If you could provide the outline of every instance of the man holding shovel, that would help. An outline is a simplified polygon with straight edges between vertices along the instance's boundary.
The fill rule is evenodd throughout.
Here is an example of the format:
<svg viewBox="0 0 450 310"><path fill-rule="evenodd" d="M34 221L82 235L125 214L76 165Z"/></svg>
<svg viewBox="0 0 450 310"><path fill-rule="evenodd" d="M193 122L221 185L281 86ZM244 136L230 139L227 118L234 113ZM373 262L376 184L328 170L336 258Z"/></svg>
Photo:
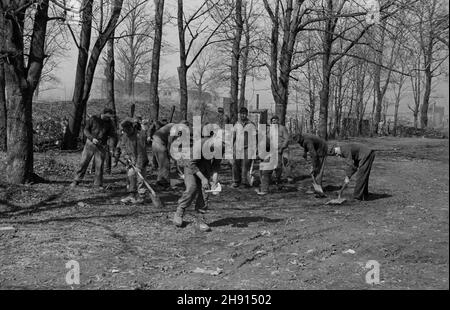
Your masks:
<svg viewBox="0 0 450 310"><path fill-rule="evenodd" d="M375 156L375 151L361 144L353 143L334 147L330 151L330 155L338 156L344 158L346 161L347 166L346 171L346 177L343 185L340 191L338 200L341 200L342 193L349 183L352 176L357 172L357 177L353 197L357 200L367 200L369 195L368 186L371 169Z"/></svg>
<svg viewBox="0 0 450 310"><path fill-rule="evenodd" d="M118 161L122 153L126 161L130 163L127 173L128 181L128 190L129 196L120 201L124 203L131 203L136 204L143 203L144 201L146 190L145 183L146 170L149 162L146 149L146 142L147 138L145 132L140 130L140 124L132 119L128 118L121 122L120 126L123 134L116 149L115 155L116 161Z"/></svg>
<svg viewBox="0 0 450 310"><path fill-rule="evenodd" d="M205 217L208 207L208 193L210 190L210 186L209 179L212 178L212 183L211 188L216 188L218 184L218 172L220 168L221 160L220 158L207 159L202 155L200 159L187 158L178 160L180 165L184 170L184 182L186 188L178 202L178 206L173 219L173 223L178 227L182 227L183 223L183 217L187 208L194 202L195 204L196 217L195 222L198 229L203 232L207 232L211 230L209 226L207 225ZM207 138L202 138L202 148ZM225 149L222 146L222 151Z"/></svg>
<svg viewBox="0 0 450 310"><path fill-rule="evenodd" d="M312 168L310 173L311 175L315 192L323 196L322 181L323 173L324 169L324 165L328 150L327 142L320 137L308 134L303 134L298 136L297 140L300 145L304 149L304 153L303 157L306 161L308 152L311 158Z"/></svg>
<svg viewBox="0 0 450 310"><path fill-rule="evenodd" d="M82 154L81 163L79 168L76 172L74 180L71 184L71 188L77 186L84 177L91 160L94 156L95 170L94 186L103 187L103 168L107 150L108 149L107 142L109 138L113 139L112 143L114 146L117 140L117 136L114 124L112 120L114 114L112 110L106 107L101 115L97 116L97 115L92 116L88 121L84 129L84 134L87 138Z"/></svg>

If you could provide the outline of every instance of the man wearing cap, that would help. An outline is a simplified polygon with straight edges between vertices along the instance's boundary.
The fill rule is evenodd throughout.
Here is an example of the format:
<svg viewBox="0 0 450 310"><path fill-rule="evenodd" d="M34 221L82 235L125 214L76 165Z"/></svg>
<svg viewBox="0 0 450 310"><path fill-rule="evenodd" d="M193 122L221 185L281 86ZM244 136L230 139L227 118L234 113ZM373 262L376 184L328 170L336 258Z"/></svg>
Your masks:
<svg viewBox="0 0 450 310"><path fill-rule="evenodd" d="M80 167L76 172L74 180L71 185L72 187L77 186L82 179L83 179L92 157L94 157L95 165L95 170L94 185L101 187L103 186L103 168L106 155L106 152L109 152L109 148L107 144L109 138L111 139L113 145L117 145L117 136L114 124L112 120L114 114L111 109L106 108L101 115L94 115L88 120L84 129L84 134L87 138L82 154Z"/></svg>
<svg viewBox="0 0 450 310"><path fill-rule="evenodd" d="M249 139L256 139L256 137L249 137L251 131L247 133L243 132L244 137L237 138L237 134L236 125L241 125L245 131L247 125L248 130L250 126L254 126L254 132L256 135L256 125L248 119L248 111L246 107L242 107L239 112L239 119L236 124L233 133L233 144L234 157L232 163L232 174L233 182L232 187L236 188L240 186L241 184L248 187L250 186L249 181L249 173L253 159L249 158L251 154L249 154ZM243 144L243 150L237 149L241 147L237 142L243 138L244 143ZM240 154L244 158L238 158ZM238 154L235 152L238 151Z"/></svg>
<svg viewBox="0 0 450 310"><path fill-rule="evenodd" d="M368 186L371 169L375 156L375 151L370 149L364 145L355 143L354 143L333 147L330 151L330 155L338 156L344 158L347 166L346 170L346 176L343 187L344 188L349 184L352 176L357 172L356 183L353 196L357 200L367 200L369 195Z"/></svg>
<svg viewBox="0 0 450 310"><path fill-rule="evenodd" d="M146 170L149 162L146 147L146 135L145 131L142 131L140 125L137 121L130 118L128 118L121 122L120 126L122 130L122 136L114 154L117 161L123 154L125 160L134 166L128 166L127 176L129 185L128 190L129 196L121 200L124 203L140 203L144 202L145 193L146 191L144 181L145 176L146 178ZM141 174L142 178L138 176L138 172Z"/></svg>
<svg viewBox="0 0 450 310"><path fill-rule="evenodd" d="M224 108L220 107L218 109L217 122L217 126L218 124L220 128L223 129L225 128L225 125L230 123L230 119L227 114L226 116L224 113Z"/></svg>

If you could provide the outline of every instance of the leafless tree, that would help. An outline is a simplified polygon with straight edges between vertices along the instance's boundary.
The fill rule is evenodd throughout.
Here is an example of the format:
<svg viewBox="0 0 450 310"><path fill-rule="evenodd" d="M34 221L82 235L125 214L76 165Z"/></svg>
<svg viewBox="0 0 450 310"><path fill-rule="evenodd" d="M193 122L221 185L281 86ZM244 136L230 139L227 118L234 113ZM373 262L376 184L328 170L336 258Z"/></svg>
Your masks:
<svg viewBox="0 0 450 310"><path fill-rule="evenodd" d="M261 19L264 9L257 0L244 0L240 1L232 0L221 0L216 7L211 13L212 17L216 23L220 23L225 19L223 29L219 35L224 41L216 45L217 54L220 54L224 64L222 70L222 74L227 77L230 82L230 96L231 100L229 108L231 110L225 112L229 115L232 122L236 121L239 107L244 106L246 101L246 89L248 78L251 76L258 78L259 68L261 68L261 56L263 48L263 34ZM233 12L227 20L225 17L229 12Z"/></svg>
<svg viewBox="0 0 450 310"><path fill-rule="evenodd" d="M72 101L74 105L73 111L69 118L69 124L66 130L62 147L65 149L75 149L77 146L77 142L87 103L89 98L95 71L101 52L112 34L118 23L122 8L123 0L113 0L113 6L112 13L107 24L104 28L101 21L98 36L91 51L90 48L91 32L93 21L93 0L83 0L82 23L79 43L76 42L79 52L76 72L74 92Z"/></svg>
<svg viewBox="0 0 450 310"><path fill-rule="evenodd" d="M116 115L117 111L116 109L115 92L115 77L116 73L115 64L115 39L114 41L115 30L113 30L110 37L107 42L106 53L104 60L105 65L104 68L104 73L106 84L106 97L109 108L111 108ZM113 14L113 6L110 6L111 14ZM115 124L117 128L117 118L115 118Z"/></svg>
<svg viewBox="0 0 450 310"><path fill-rule="evenodd" d="M189 77L196 94L197 103L202 116L203 118L207 105L205 98L205 92L208 92L213 95L215 94L217 89L225 85L227 80L222 73L222 58L218 57L214 49L209 47L204 50L192 67L192 71Z"/></svg>
<svg viewBox="0 0 450 310"><path fill-rule="evenodd" d="M5 49L4 43L6 42L5 21L3 12L0 12L0 151L7 151L7 108L6 93L5 72L4 70L5 56L7 56L2 54Z"/></svg>
<svg viewBox="0 0 450 310"><path fill-rule="evenodd" d="M151 67L150 90L150 115L151 119L157 120L159 117L159 97L158 92L159 78L160 60L162 43L162 39L164 19L164 0L155 0L155 30L153 42L153 51Z"/></svg>
<svg viewBox="0 0 450 310"><path fill-rule="evenodd" d="M18 1L0 1L1 14L4 14L4 42L3 49L0 53L3 60L7 60L4 65L6 80L7 104L7 155L6 178L7 182L18 184L37 180L33 168L33 138L32 115L32 103L33 93L39 81L45 56L45 38L47 27L49 7L49 0L45 0L38 3L34 1ZM31 13L33 17L31 38L28 48L24 43L24 26L27 13Z"/></svg>
<svg viewBox="0 0 450 310"><path fill-rule="evenodd" d="M180 64L178 68L178 73L180 88L180 111L183 119L187 119L188 96L187 79L188 71L199 57L205 48L213 44L224 41L218 35L224 22L230 17L231 11L223 17L220 22L212 25L210 12L215 9L220 0L205 0L195 9L193 13L186 15L184 7L183 0L178 0L177 11L177 20L179 43L179 50Z"/></svg>
<svg viewBox="0 0 450 310"><path fill-rule="evenodd" d="M124 12L127 16L121 25L117 29L117 36L118 42L116 46L117 50L117 76L126 83L126 94L133 102L135 94L135 81L138 79L145 80L149 72L151 64L152 37L149 35L153 31L154 23L147 5L138 5L143 0L130 0L125 3Z"/></svg>
<svg viewBox="0 0 450 310"><path fill-rule="evenodd" d="M53 22L48 24L45 42L45 56L41 77L34 93L34 98L38 98L41 93L54 88L61 82L56 73L61 60L66 54L69 48L68 45L68 32L63 21L58 19ZM58 14L58 8L54 6L50 6L51 14L57 16Z"/></svg>
<svg viewBox="0 0 450 310"><path fill-rule="evenodd" d="M417 23L411 30L411 34L420 47L423 60L422 60L425 81L423 98L420 110L420 124L422 128L426 128L428 124L428 111L432 87L433 79L441 74L440 69L445 60L448 58L448 43L444 39L447 34L448 37L448 21L449 17L448 8L448 2L440 0L435 0L427 1L421 0L413 4L411 11Z"/></svg>

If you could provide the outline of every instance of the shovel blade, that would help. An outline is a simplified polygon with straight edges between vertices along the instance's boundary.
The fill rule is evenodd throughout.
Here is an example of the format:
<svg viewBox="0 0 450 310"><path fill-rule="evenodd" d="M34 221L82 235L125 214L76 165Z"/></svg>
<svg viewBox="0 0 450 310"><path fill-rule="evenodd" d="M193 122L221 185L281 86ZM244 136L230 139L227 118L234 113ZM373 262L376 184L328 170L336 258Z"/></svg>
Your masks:
<svg viewBox="0 0 450 310"><path fill-rule="evenodd" d="M339 199L335 199L328 201L330 202L325 203L328 205L339 205L343 204L346 200L345 198L337 198Z"/></svg>
<svg viewBox="0 0 450 310"><path fill-rule="evenodd" d="M322 187L316 183L313 183L313 185L315 192L322 194L324 194Z"/></svg>
<svg viewBox="0 0 450 310"><path fill-rule="evenodd" d="M159 197L155 196L151 196L151 198L153 205L157 208L164 208L165 206L163 202L161 201Z"/></svg>

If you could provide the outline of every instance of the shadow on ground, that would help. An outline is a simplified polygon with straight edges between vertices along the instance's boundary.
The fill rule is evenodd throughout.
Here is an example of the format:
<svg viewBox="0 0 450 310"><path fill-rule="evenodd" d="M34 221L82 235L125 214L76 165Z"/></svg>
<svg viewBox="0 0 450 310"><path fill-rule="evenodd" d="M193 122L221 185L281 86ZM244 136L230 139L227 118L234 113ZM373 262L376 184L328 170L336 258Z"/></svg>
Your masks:
<svg viewBox="0 0 450 310"><path fill-rule="evenodd" d="M271 219L266 217L262 217L256 216L258 217L232 217L223 219L210 223L210 225L208 226L214 227L218 227L232 225L232 227L247 227L251 223L261 222L272 223L277 223L283 220L281 219Z"/></svg>

